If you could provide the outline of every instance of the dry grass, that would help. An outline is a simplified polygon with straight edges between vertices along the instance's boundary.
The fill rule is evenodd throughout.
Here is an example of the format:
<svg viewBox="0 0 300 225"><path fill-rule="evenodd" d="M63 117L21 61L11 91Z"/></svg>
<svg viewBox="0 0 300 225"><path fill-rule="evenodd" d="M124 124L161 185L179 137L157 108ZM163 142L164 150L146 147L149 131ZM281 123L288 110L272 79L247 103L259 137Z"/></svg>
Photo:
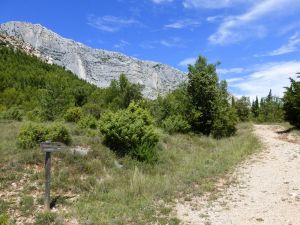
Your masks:
<svg viewBox="0 0 300 225"><path fill-rule="evenodd" d="M54 210L55 213L50 215L53 224L72 224L76 221L81 224L179 224L178 220L171 215L173 200L183 195L199 195L207 191L214 191L216 183L221 177L232 170L234 166L251 154L259 149L259 143L252 133L252 124L240 124L237 136L220 140L215 140L211 138L192 134L184 135L177 134L172 136L162 133L159 149L159 162L154 165L138 162L129 158L117 158L111 151L101 144L101 139L95 131L84 132L71 125L73 145L91 146L91 152L86 156L77 156L67 152L54 154L53 163L52 197L58 197ZM16 139L21 122L0 122L0 163L1 167L0 180L0 191L4 204L0 200L0 213L8 215L11 221L21 219L12 217L16 215L24 217L29 224L37 220L41 221L49 215L42 214L43 173L43 154L39 148L24 150L17 148ZM10 192L15 197L9 197ZM24 204L30 205L24 209ZM115 164L122 164L121 168ZM13 183L17 186L15 189ZM5 204L6 208L1 206Z"/></svg>

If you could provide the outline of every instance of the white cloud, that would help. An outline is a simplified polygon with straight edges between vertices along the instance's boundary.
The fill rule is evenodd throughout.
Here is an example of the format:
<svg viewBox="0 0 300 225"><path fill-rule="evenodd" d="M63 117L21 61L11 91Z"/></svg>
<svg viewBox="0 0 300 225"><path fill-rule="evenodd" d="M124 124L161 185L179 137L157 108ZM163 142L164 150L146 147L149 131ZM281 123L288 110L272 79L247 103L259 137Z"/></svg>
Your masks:
<svg viewBox="0 0 300 225"><path fill-rule="evenodd" d="M237 68L223 68L217 69L217 73L220 74L224 75L229 74L236 74L245 72L245 69L240 67L235 67Z"/></svg>
<svg viewBox="0 0 300 225"><path fill-rule="evenodd" d="M181 48L185 47L184 42L179 38L170 38L172 39L158 41L160 42L158 43L166 47L172 47Z"/></svg>
<svg viewBox="0 0 300 225"><path fill-rule="evenodd" d="M227 83L229 83L229 85L232 83L234 83L238 81L242 81L244 79L242 78L236 77L238 78L230 78L226 79Z"/></svg>
<svg viewBox="0 0 300 225"><path fill-rule="evenodd" d="M153 48L164 46L164 47L173 48L182 48L186 47L185 43L187 42L178 37L171 37L167 39L157 40L149 41L145 41L140 44L140 48L141 47L145 49L155 49ZM160 44L161 46L159 46Z"/></svg>
<svg viewBox="0 0 300 225"><path fill-rule="evenodd" d="M246 76L239 77L234 81L234 77L229 84L229 87L234 88L236 93L234 94L250 96L252 99L256 96L261 97L267 96L269 89L272 89L273 94L282 97L284 92L284 87L285 87L290 85L289 78L290 77L296 78L297 77L296 73L300 71L300 61L287 61L283 62L269 63L264 65L256 66L255 70Z"/></svg>
<svg viewBox="0 0 300 225"><path fill-rule="evenodd" d="M152 2L156 4L169 3L173 2L173 0L152 0Z"/></svg>
<svg viewBox="0 0 300 225"><path fill-rule="evenodd" d="M165 25L164 28L181 29L189 27L196 27L200 25L201 23L199 21L191 19L181 19L183 20L179 20L174 22L170 24Z"/></svg>
<svg viewBox="0 0 300 225"><path fill-rule="evenodd" d="M120 42L119 43L114 45L114 48L120 49L124 49L126 46L130 45L130 43L124 40L120 40Z"/></svg>
<svg viewBox="0 0 300 225"><path fill-rule="evenodd" d="M93 27L106 32L116 32L125 27L128 27L133 25L137 25L142 24L138 21L133 19L125 19L113 16L109 16L97 17L93 15L89 15L87 18L87 24Z"/></svg>
<svg viewBox="0 0 300 225"><path fill-rule="evenodd" d="M180 61L178 65L182 67L185 67L189 65L190 64L195 64L195 63L197 59L196 57L189 57L191 58L187 58L181 61L181 63Z"/></svg>
<svg viewBox="0 0 300 225"><path fill-rule="evenodd" d="M276 56L285 54L297 51L300 45L300 35L297 33L290 37L288 43L284 45L279 48L265 54L259 55L255 55L258 56Z"/></svg>
<svg viewBox="0 0 300 225"><path fill-rule="evenodd" d="M218 15L216 16L210 16L206 18L206 21L210 23L218 22L222 20L224 17L223 15Z"/></svg>
<svg viewBox="0 0 300 225"><path fill-rule="evenodd" d="M209 41L214 44L223 44L234 43L250 36L256 36L261 37L265 35L265 27L256 23L255 25L254 22L256 22L267 17L279 15L281 13L288 13L292 9L299 6L298 0L266 0L262 1L259 1L249 10L245 13L237 16L230 16L225 18L219 27L217 31L209 37Z"/></svg>
<svg viewBox="0 0 300 225"><path fill-rule="evenodd" d="M254 1L255 0L184 0L183 2L183 6L186 8L209 8L214 9L231 7L231 6L242 3L246 3Z"/></svg>

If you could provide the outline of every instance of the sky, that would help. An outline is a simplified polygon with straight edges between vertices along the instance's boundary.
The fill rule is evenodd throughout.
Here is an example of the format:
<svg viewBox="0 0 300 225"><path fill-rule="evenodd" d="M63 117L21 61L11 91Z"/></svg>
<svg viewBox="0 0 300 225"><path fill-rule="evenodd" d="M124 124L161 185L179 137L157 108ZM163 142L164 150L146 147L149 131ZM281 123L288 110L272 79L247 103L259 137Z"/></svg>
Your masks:
<svg viewBox="0 0 300 225"><path fill-rule="evenodd" d="M295 78L300 70L300 59L299 55L300 43L300 0L71 0L0 0L0 23L11 21L23 21L40 24L64 37L80 42L91 47L120 52L141 59L155 61L168 64L187 73L187 64L193 64L199 55L205 56L210 63L222 62L217 69L220 79L226 79L229 86L229 91L238 96L246 95L252 98L266 96L271 88L276 96L283 96L284 87L289 86L289 77Z"/></svg>

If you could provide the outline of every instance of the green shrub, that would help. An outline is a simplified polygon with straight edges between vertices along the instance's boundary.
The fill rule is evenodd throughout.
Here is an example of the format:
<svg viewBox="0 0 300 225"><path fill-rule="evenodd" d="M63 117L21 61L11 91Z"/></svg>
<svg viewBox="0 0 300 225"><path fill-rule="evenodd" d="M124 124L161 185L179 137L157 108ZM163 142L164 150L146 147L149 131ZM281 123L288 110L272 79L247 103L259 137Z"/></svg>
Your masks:
<svg viewBox="0 0 300 225"><path fill-rule="evenodd" d="M88 103L86 104L82 107L84 112L96 118L97 119L99 119L101 115L102 111L102 107L98 104L92 103Z"/></svg>
<svg viewBox="0 0 300 225"><path fill-rule="evenodd" d="M43 111L39 108L36 108L26 113L26 116L28 120L36 122L41 122L45 121L45 119L43 115Z"/></svg>
<svg viewBox="0 0 300 225"><path fill-rule="evenodd" d="M118 111L114 113L110 112L104 114L101 119L99 125L100 130L104 136L104 142L118 153L122 155L133 152L135 150L139 147L145 145L150 149L154 148L158 141L160 136L155 132L152 120L149 113L138 105L132 102L127 109Z"/></svg>
<svg viewBox="0 0 300 225"><path fill-rule="evenodd" d="M29 123L20 128L20 132L18 138L18 144L23 148L31 148L36 146L37 144L46 140L45 138L48 133L49 132L47 127L43 126L43 124L41 124Z"/></svg>
<svg viewBox="0 0 300 225"><path fill-rule="evenodd" d="M293 125L298 128L300 128L300 81L298 80L290 79L291 84L290 87L287 87L283 99L284 104L283 107L284 111L284 115L285 119Z"/></svg>
<svg viewBox="0 0 300 225"><path fill-rule="evenodd" d="M70 144L71 142L71 138L70 133L66 126L60 123L53 123L55 124L51 124L48 128L48 132L45 137L46 139L54 142L61 142L66 144Z"/></svg>
<svg viewBox="0 0 300 225"><path fill-rule="evenodd" d="M17 107L12 107L7 110L2 112L1 115L2 118L5 119L11 120L22 121L23 117L23 111Z"/></svg>
<svg viewBox="0 0 300 225"><path fill-rule="evenodd" d="M157 161L158 159L157 149L155 147L147 145L148 144L144 144L142 145L141 145L132 150L130 154L131 154L131 157L136 159L140 161L144 161L149 163L153 163Z"/></svg>
<svg viewBox="0 0 300 225"><path fill-rule="evenodd" d="M62 143L68 144L72 141L71 140L70 134L67 128L63 125L59 123L55 123L50 125L46 124L33 123L29 123L20 128L20 132L18 138L18 142L19 146L25 149L28 148L32 148L39 144L40 143L46 140L64 142Z"/></svg>
<svg viewBox="0 0 300 225"><path fill-rule="evenodd" d="M234 109L226 108L225 109L218 113L223 116L217 116L215 120L214 121L212 128L212 133L211 133L213 137L219 139L223 137L227 137L231 136L235 134L237 129L236 130L237 117L236 117Z"/></svg>
<svg viewBox="0 0 300 225"><path fill-rule="evenodd" d="M165 130L171 134L174 133L178 132L181 133L186 133L190 131L191 127L188 121L185 120L182 116L178 115L173 115L164 120L162 125Z"/></svg>
<svg viewBox="0 0 300 225"><path fill-rule="evenodd" d="M78 107L73 107L69 108L66 112L64 116L64 119L68 122L77 122L81 119L83 115L83 111L82 108Z"/></svg>
<svg viewBox="0 0 300 225"><path fill-rule="evenodd" d="M97 128L97 121L95 117L91 116L85 116L87 117L83 117L78 121L77 126L82 129L88 128L95 129Z"/></svg>

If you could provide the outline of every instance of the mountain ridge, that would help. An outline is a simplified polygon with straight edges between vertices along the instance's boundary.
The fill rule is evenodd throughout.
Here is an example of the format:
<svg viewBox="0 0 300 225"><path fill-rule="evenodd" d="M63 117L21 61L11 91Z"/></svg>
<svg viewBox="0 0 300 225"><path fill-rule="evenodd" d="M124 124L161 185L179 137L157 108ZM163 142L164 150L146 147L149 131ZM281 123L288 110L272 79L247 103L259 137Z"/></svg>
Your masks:
<svg viewBox="0 0 300 225"><path fill-rule="evenodd" d="M6 23L0 24L0 31L4 31L7 35L15 37L26 43L30 44L35 50L41 53L44 57L48 59L48 63L54 63L64 67L76 74L79 78L83 79L100 87L107 87L112 79L118 79L119 75L123 73L126 74L129 80L134 83L139 83L145 86L143 93L144 96L152 99L161 94L165 94L174 89L186 80L186 74L179 70L165 64L152 61L142 60L120 53L101 49L95 49L75 41L71 39L65 38L54 32L44 27L40 24L34 24L26 22L12 21Z"/></svg>

